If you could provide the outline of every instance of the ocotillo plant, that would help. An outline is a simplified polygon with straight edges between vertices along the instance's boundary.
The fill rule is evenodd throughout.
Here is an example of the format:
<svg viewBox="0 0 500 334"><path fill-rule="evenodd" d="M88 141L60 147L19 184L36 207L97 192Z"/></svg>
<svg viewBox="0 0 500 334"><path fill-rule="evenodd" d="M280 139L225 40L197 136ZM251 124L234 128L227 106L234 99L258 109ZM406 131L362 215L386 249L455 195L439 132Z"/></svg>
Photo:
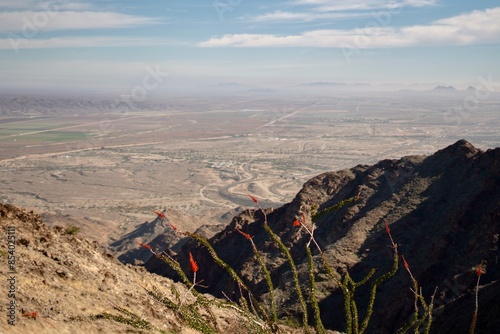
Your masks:
<svg viewBox="0 0 500 334"><path fill-rule="evenodd" d="M304 331L308 334L308 319L307 306L304 299L298 276L298 272L294 261L289 250L284 244L281 239L270 227L267 220L267 214L262 208L257 198L249 194L249 196L254 203L258 206L259 210L263 213L264 217L264 228L286 257L289 263L292 273L298 298L303 312L302 318L302 322L304 327Z"/></svg>
<svg viewBox="0 0 500 334"><path fill-rule="evenodd" d="M357 288L367 283L375 273L375 269L372 269L361 281L357 282L354 281L347 272L341 282L340 286L344 296L344 309L346 320L346 334L361 334L365 332L370 322L373 311L378 286L393 276L394 276L398 268L398 256L397 245L393 240L388 224L385 225L386 232L389 236L394 253L393 260L393 266L390 271L380 276L371 283L371 287L368 304L365 316L361 324L359 321L359 317L357 304L355 298L355 292Z"/></svg>
<svg viewBox="0 0 500 334"><path fill-rule="evenodd" d="M208 240L194 233L186 231L180 231L176 226L172 224L164 214L156 211L154 211L162 220L166 221L171 228L177 233L191 238L197 241L198 245L203 246L208 252L215 263L229 274L237 284L241 292L240 305L246 310L253 313L254 315L263 319L270 328L274 331L276 322L268 315L265 309L253 295L251 291L238 274L233 268L220 258ZM183 282L191 288L189 279L187 277L183 272L179 263L166 254L162 254L159 258L172 267L180 276ZM248 296L249 304L243 295L242 291L246 292ZM145 245L141 244L142 246L146 246L156 255L150 248L149 245Z"/></svg>
<svg viewBox="0 0 500 334"><path fill-rule="evenodd" d="M250 242L255 256L260 266L269 289L270 297L270 305L273 323L277 323L278 322L276 308L274 297L274 288L269 270L268 270L266 265L252 238L250 235L244 232L239 229L236 230Z"/></svg>
<svg viewBox="0 0 500 334"><path fill-rule="evenodd" d="M341 290L344 296L344 309L346 324L345 333L350 334L362 334L366 332L373 313L378 288L381 284L395 275L399 266L399 257L397 245L394 241L388 224L384 221L386 234L388 235L393 253L393 265L389 271L372 280L377 270L372 268L361 281L355 282L348 272L342 276L332 269L314 235L316 228L315 220L322 217L326 214L356 202L360 198L358 194L311 215L310 223L307 222L307 216L304 212L300 212L300 218L293 222L293 227L298 227L309 235L309 239L305 244L308 268L309 297L308 301L313 312L314 328L317 333L326 333L325 329L321 321L321 315L317 297L316 282L317 269L315 265L311 245L316 248L320 256L321 262L328 274ZM196 240L198 244L206 249L215 263L227 272L237 284L241 291L247 293L246 297L241 293L240 305L247 311L249 316L257 316L268 325L261 328L268 332L279 332L277 311L274 293L274 286L263 256L257 248L251 236L239 229L235 230L251 243L254 255L259 265L269 290L270 302L270 314L262 307L238 273L228 264L220 258L208 240L194 233L181 231L168 221L165 215L159 212L155 212L160 218L164 220L178 233ZM263 215L263 228L285 256L290 267L298 299L302 312L302 327L305 333L309 332L309 321L307 304L303 294L296 265L289 250L283 242L280 236L271 229L266 212L260 205L259 200L254 196L248 195L256 205ZM434 293L429 304L426 303L416 280L413 276L405 259L403 258L404 265L409 274L413 284L413 290L415 297L415 313L410 320L397 333L404 333L413 327L417 331L427 319L424 329L427 334L432 323L432 317ZM167 263L178 272L182 280L196 296L200 296L194 288L196 284L196 273L199 269L191 253L189 258L193 278L192 282L184 273L179 263L165 253L159 255L154 252L149 245L141 244ZM356 289L370 282L371 286L365 313L362 320L358 311ZM419 318L418 307L419 302L425 312ZM471 328L473 332L477 315L477 301L476 310ZM478 268L478 282L482 270Z"/></svg>
<svg viewBox="0 0 500 334"><path fill-rule="evenodd" d="M414 312L409 321L400 328L396 333L401 334L407 333L413 327L415 333L422 333L429 334L433 318L432 317L433 310L434 304L434 298L437 291L437 286L434 291L431 297L429 304L426 302L422 292L422 288L420 288L418 282L413 275L411 271L408 263L404 256L402 256L403 264L411 279L413 288L411 289L414 296ZM422 307L424 311L420 318L419 317L420 312L419 303Z"/></svg>
<svg viewBox="0 0 500 334"><path fill-rule="evenodd" d="M481 262L477 267L476 271L477 277L477 281L475 289L475 307L471 324L469 332L470 334L474 334L477 321L478 311L478 297L479 283L481 275L484 273L483 268L483 263Z"/></svg>
<svg viewBox="0 0 500 334"><path fill-rule="evenodd" d="M310 247L311 241L315 244L319 252L322 253L321 249L314 237L315 226L314 221L310 230L307 226L306 215L303 211L301 214L301 220L295 220L293 224L295 226L303 226L310 236L309 240L306 244L306 250L308 261L308 268L310 287L310 302L312 306L314 315L315 328L318 333L325 333L325 329L321 320L320 311L318 301L316 295L316 290L315 269L314 262L312 254Z"/></svg>

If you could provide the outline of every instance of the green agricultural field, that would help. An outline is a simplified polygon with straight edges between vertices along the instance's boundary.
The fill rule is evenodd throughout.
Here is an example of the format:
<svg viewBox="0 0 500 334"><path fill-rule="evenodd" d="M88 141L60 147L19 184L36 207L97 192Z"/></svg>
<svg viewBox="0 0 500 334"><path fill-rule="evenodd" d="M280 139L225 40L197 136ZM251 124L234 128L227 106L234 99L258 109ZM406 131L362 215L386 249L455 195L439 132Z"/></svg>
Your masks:
<svg viewBox="0 0 500 334"><path fill-rule="evenodd" d="M47 132L42 132L30 134L19 136L12 137L10 138L15 140L20 141L41 142L39 143L48 142L61 142L68 141L83 140L89 138L89 134L83 132L73 131L49 131Z"/></svg>
<svg viewBox="0 0 500 334"><path fill-rule="evenodd" d="M0 127L0 137L9 136L14 136L26 133L41 131L45 131L61 127L61 124L50 122L15 122L17 123L3 124Z"/></svg>
<svg viewBox="0 0 500 334"><path fill-rule="evenodd" d="M91 136L87 133L75 131L50 131L52 132L48 132L39 134L40 135L40 139L38 140L45 141L51 141L53 142L58 141L56 142L63 141L70 141L86 139L90 137Z"/></svg>
<svg viewBox="0 0 500 334"><path fill-rule="evenodd" d="M90 135L85 131L75 131L65 130L64 128L73 124L66 121L53 119L42 121L38 120L7 123L0 124L0 140L24 142L38 142L42 143L47 142L60 142L87 139Z"/></svg>

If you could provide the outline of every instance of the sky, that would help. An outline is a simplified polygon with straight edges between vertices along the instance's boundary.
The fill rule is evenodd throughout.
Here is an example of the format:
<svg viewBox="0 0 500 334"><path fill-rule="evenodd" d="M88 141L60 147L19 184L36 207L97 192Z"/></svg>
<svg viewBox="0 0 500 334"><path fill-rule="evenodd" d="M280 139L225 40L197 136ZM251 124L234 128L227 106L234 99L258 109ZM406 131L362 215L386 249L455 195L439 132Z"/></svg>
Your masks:
<svg viewBox="0 0 500 334"><path fill-rule="evenodd" d="M122 90L140 85L172 87L177 86L193 87L201 85L215 85L235 82L256 87L273 87L315 82L369 83L373 85L398 84L407 85L436 83L463 86L477 82L480 77L500 82L500 5L499 1L441 0L278 0L274 1L242 0L128 1L0 0L0 89L32 89Z"/></svg>

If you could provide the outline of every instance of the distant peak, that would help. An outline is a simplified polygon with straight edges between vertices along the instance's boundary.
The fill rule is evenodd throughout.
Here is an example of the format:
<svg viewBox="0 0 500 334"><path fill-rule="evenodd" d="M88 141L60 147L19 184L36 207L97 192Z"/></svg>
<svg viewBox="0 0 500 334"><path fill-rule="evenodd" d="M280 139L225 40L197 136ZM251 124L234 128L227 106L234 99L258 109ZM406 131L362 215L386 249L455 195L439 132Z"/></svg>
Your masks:
<svg viewBox="0 0 500 334"><path fill-rule="evenodd" d="M301 86L345 86L349 85L347 83L333 82L312 82L308 83L303 83L299 85Z"/></svg>
<svg viewBox="0 0 500 334"><path fill-rule="evenodd" d="M476 149L471 143L464 139L462 139L451 145L451 147L461 147L471 149Z"/></svg>
<svg viewBox="0 0 500 334"><path fill-rule="evenodd" d="M454 145L459 146L472 146L472 144L466 140L464 139L462 139L458 141L454 144L452 146Z"/></svg>
<svg viewBox="0 0 500 334"><path fill-rule="evenodd" d="M440 85L436 86L433 90L434 91L445 91L454 92L458 90L452 86L447 86Z"/></svg>
<svg viewBox="0 0 500 334"><path fill-rule="evenodd" d="M449 154L454 155L464 155L468 157L472 156L481 151L475 147L469 142L463 139L462 139L447 147L442 150L437 152L437 154L440 152Z"/></svg>

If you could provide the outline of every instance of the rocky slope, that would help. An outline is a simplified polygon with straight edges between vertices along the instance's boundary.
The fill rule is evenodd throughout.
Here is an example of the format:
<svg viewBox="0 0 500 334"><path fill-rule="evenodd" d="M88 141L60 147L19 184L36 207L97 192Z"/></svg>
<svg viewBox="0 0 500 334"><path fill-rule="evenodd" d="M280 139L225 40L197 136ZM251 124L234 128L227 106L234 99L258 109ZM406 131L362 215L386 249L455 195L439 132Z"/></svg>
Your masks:
<svg viewBox="0 0 500 334"><path fill-rule="evenodd" d="M141 265L153 255L148 249L137 246L141 243L147 244L154 249L169 249L170 252L175 252L179 250L186 240L186 238L172 229L167 220L161 218L161 216L166 217L167 213L165 209L161 212L154 210L152 214L156 213L156 219L136 225L133 230L110 243L109 248L116 254L119 261L125 264ZM196 229L196 233L208 239L228 225L227 224L201 225L200 221L204 221L200 218L186 215L174 210L168 210L168 218L174 220L177 228L184 230Z"/></svg>
<svg viewBox="0 0 500 334"><path fill-rule="evenodd" d="M428 302L436 286L434 322L431 332L438 333L466 333L470 325L474 306L474 290L477 279L476 268L479 263L486 272L481 276L479 296L479 315L476 333L492 333L500 324L499 294L500 290L499 240L500 226L500 148L482 151L462 140L429 156L410 156L395 160L384 160L372 166L360 165L350 169L321 174L307 182L291 203L276 209L266 209L269 226L279 235L290 250L298 266L299 276L305 286L307 279L307 259L304 247L309 238L302 228L294 227L293 223L304 212L310 225L311 212L316 210L325 213L316 220L315 236L329 263L341 275L348 271L356 281L367 275L371 268L376 268L375 278L390 270L392 263L392 252L389 239L384 228L384 222L388 223L400 254L405 256L413 274L420 284L424 296ZM300 315L289 264L263 228L264 216L259 210L248 210L233 219L228 227L209 240L221 258L243 275L244 279L256 294L267 300L267 287L249 243L237 232L237 228L249 234L266 260L275 288L276 302L282 315ZM395 276L379 287L372 320L367 333L393 333L409 319L414 309L411 279L401 265ZM187 263L187 254L191 252L199 259L200 277L208 287L205 291L221 297L223 293L234 299L239 295L233 280L214 263L205 249L192 240L184 244L177 257L181 263ZM318 258L318 252L313 248L316 262L318 293L323 321L329 329L344 330L343 295L338 287L327 275ZM175 278L175 274L152 257L145 265L148 270ZM357 300L361 316L366 311L369 289L359 288ZM359 200L336 211L322 211L358 194Z"/></svg>
<svg viewBox="0 0 500 334"><path fill-rule="evenodd" d="M129 264L141 265L149 259L152 255L150 251L143 247L138 247L138 243L146 243L154 249L168 249L172 252L178 251L187 239L173 230L166 221L158 217L150 222L146 222L138 225L132 232L128 233L118 240L111 243L110 248L118 254L118 260L125 264ZM215 225L203 225L196 229L196 233L206 238L212 237L216 233L221 231L228 224L217 224ZM182 224L178 225L177 219L176 224L185 231L187 224Z"/></svg>
<svg viewBox="0 0 500 334"><path fill-rule="evenodd" d="M257 332L259 328L255 323L251 323L248 316L209 296L205 296L208 305L194 304L196 299L184 285L147 272L141 267L126 266L117 261L110 252L103 249L95 242L80 237L61 227L48 228L41 220L39 215L8 205L0 204L0 274L2 281L0 285L1 301L3 311L0 320L0 333L51 333L199 333L199 326L211 325L213 331L225 333ZM151 297L146 291L156 291L171 301L166 305ZM7 305L15 303L15 326L9 324ZM295 332L290 328L282 327L284 332ZM11 261L11 255L15 255L15 263ZM180 309L180 305L193 307ZM208 307L213 315L207 315ZM12 285L7 279L12 279Z"/></svg>

